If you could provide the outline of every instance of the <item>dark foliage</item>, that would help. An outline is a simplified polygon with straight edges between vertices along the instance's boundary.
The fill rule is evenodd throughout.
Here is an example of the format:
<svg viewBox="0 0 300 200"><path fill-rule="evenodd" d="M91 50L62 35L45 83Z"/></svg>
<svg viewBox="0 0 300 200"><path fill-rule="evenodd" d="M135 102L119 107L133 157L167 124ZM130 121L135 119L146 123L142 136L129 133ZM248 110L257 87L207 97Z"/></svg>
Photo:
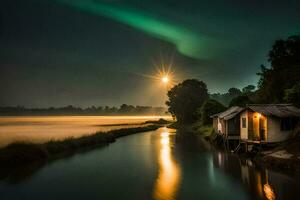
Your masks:
<svg viewBox="0 0 300 200"><path fill-rule="evenodd" d="M287 89L285 91L285 96L284 98L285 102L294 104L296 106L300 108L300 83L297 84L292 87L293 88Z"/></svg>
<svg viewBox="0 0 300 200"><path fill-rule="evenodd" d="M197 110L197 113L200 118L201 125L213 124L212 123L212 118L210 116L214 114L219 113L227 109L226 108L226 107L217 101L212 99L208 99L202 106L202 107Z"/></svg>
<svg viewBox="0 0 300 200"><path fill-rule="evenodd" d="M223 104L224 105L228 106L231 100L236 97L242 94L241 90L240 90L237 88L230 88L227 93L222 94L218 93L211 94L210 97L211 98Z"/></svg>
<svg viewBox="0 0 300 200"><path fill-rule="evenodd" d="M168 91L168 100L166 103L168 107L168 111L174 116L175 116L178 122L181 123L192 123L196 118L195 112L197 108L201 107L203 104L208 98L208 93L206 84L204 82L194 79L189 79L175 86Z"/></svg>
<svg viewBox="0 0 300 200"><path fill-rule="evenodd" d="M253 103L249 97L250 96L245 95L241 95L241 96L236 97L232 99L229 105L230 107L233 106L238 106L243 107L247 105L245 104L249 104Z"/></svg>
<svg viewBox="0 0 300 200"><path fill-rule="evenodd" d="M242 89L243 94L247 94L253 92L255 90L255 86L253 85L249 85L245 87Z"/></svg>
<svg viewBox="0 0 300 200"><path fill-rule="evenodd" d="M285 93L287 89L292 89L295 85L300 83L300 35L296 36L292 36L284 40L277 40L274 44L269 54L268 60L271 64L270 69L262 65L261 70L258 74L260 78L258 85L259 102L268 103L277 103L284 102Z"/></svg>

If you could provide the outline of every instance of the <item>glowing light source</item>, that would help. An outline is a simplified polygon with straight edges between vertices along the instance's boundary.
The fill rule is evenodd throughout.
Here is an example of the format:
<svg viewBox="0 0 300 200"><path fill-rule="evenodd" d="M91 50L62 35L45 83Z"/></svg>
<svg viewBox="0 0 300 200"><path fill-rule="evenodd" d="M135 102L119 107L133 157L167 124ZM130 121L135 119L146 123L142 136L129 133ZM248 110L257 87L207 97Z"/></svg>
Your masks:
<svg viewBox="0 0 300 200"><path fill-rule="evenodd" d="M164 76L163 78L162 76L162 82L164 83L168 83L169 81L169 80L168 76Z"/></svg>

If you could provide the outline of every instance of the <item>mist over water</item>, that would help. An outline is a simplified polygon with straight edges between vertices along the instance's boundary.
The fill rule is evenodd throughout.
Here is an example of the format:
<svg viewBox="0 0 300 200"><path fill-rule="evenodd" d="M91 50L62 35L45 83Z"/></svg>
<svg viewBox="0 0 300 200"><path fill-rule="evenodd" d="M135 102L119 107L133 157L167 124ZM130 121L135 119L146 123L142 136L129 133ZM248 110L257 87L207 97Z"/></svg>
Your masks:
<svg viewBox="0 0 300 200"><path fill-rule="evenodd" d="M0 148L14 142L25 142L42 143L51 140L60 140L71 137L80 137L80 136L92 134L99 131L107 131L115 129L144 126L144 122L151 120L157 120L160 118L170 119L170 116L27 116L23 117L0 117Z"/></svg>

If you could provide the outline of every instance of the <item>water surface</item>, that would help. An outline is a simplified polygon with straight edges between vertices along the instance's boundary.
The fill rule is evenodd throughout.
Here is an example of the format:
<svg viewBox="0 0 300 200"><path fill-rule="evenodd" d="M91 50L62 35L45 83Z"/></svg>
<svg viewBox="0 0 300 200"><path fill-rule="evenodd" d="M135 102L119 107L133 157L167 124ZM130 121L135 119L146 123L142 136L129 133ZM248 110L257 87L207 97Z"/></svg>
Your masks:
<svg viewBox="0 0 300 200"><path fill-rule="evenodd" d="M179 137L173 130L162 128L158 130L124 137L106 147L83 153L64 159L58 160L42 166L30 166L26 168L22 167L15 171L9 176L1 176L0 187L1 200L28 199L52 199L139 199L169 200L176 199L228 199L232 200L255 199L294 199L300 194L299 176L295 175L293 177L263 168L257 168L249 161L242 161L236 156L219 152L213 152L199 139L192 137Z"/></svg>

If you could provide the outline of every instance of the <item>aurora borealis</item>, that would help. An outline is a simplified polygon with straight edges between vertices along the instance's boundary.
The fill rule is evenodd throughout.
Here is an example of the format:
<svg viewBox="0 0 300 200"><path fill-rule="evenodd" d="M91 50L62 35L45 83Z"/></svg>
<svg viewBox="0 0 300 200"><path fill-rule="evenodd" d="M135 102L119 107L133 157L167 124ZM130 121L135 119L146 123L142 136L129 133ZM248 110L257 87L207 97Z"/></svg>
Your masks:
<svg viewBox="0 0 300 200"><path fill-rule="evenodd" d="M104 16L125 24L149 34L153 36L171 43L175 45L180 53L193 58L205 59L205 58L213 56L212 53L214 52L207 52L206 49L208 49L210 45L214 45L213 40L199 33L195 33L181 26L174 23L163 21L157 18L152 17L148 14L144 12L139 12L138 10L130 9L125 7L121 8L112 6L99 2L91 0L59 0L56 2L60 2L95 15Z"/></svg>
<svg viewBox="0 0 300 200"><path fill-rule="evenodd" d="M262 0L245 1L231 0L227 1L219 0L201 1L195 0L178 1L174 0L23 0L2 0L0 8L0 106L19 105L38 107L55 106L62 106L71 104L80 106L133 104L148 105L164 105L165 89L160 87L146 76L155 74L162 65L167 66L171 64L176 79L196 78L206 82L210 92L224 92L231 87L242 87L248 84L256 84L258 79L256 73L260 68L260 64L266 64L268 51L274 40L299 33L300 27L300 2L295 0L280 1Z"/></svg>

